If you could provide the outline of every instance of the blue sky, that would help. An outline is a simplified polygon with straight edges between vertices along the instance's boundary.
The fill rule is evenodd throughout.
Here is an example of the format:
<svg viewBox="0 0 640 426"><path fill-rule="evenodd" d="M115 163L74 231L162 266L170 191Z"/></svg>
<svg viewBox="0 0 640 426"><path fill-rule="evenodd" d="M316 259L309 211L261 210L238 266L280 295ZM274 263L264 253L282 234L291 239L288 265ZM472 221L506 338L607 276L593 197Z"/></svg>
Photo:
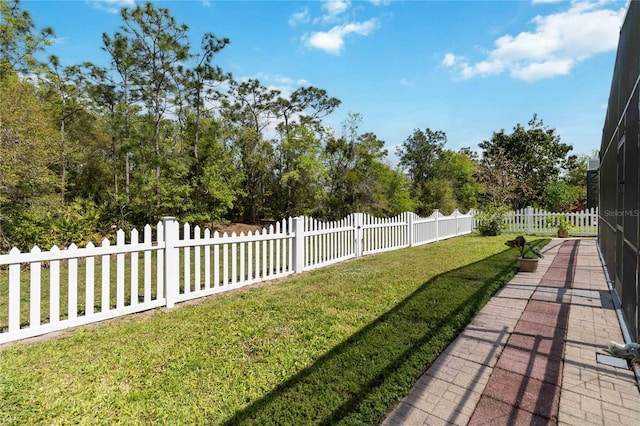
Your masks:
<svg viewBox="0 0 640 426"><path fill-rule="evenodd" d="M374 133L385 142L390 154L417 128L445 131L448 137L447 149L477 148L478 143L490 138L493 131L510 130L517 123L526 124L535 112L548 125L557 129L563 141L574 145L574 154L589 154L599 146L611 81L619 32L627 7L627 1L397 1L393 0L265 1L231 1L195 0L191 1L155 1L158 6L167 7L178 21L189 26L193 44L197 45L205 31L232 41L217 57L217 64L237 78L258 78L262 83L287 93L302 85L313 85L340 99L343 105L324 121L338 132L349 111L363 116L361 131ZM121 23L118 9L141 3L135 0L88 1L45 1L23 0L23 8L31 13L37 26L52 26L57 34L56 44L48 52L59 56L64 66L87 61L106 65L101 40L102 32L113 34Z"/></svg>

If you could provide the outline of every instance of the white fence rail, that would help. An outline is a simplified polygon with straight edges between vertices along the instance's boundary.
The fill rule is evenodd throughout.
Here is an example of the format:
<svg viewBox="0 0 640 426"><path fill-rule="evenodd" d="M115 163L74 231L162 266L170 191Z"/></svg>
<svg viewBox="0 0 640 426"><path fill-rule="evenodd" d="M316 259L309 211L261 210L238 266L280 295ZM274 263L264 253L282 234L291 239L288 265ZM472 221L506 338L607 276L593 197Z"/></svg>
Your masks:
<svg viewBox="0 0 640 426"><path fill-rule="evenodd" d="M424 244L473 232L473 211L463 215L456 210L451 216L443 216L437 211L428 218L421 218L413 213L404 213L393 218L381 219L358 213L336 222L324 222L305 217L290 218L255 233L223 235L186 224L181 227L172 217L167 217L157 224L156 241L148 224L141 235L134 229L126 242L124 231L118 230L114 246L106 238L99 247L90 243L82 249L72 245L63 251L53 246L48 252L35 247L29 253L22 253L16 248L0 257L0 344L163 306L170 308L177 303L317 268L360 256Z"/></svg>
<svg viewBox="0 0 640 426"><path fill-rule="evenodd" d="M559 221L563 219L570 223L569 234L573 236L597 236L598 216L598 208L592 208L581 212L565 213L554 213L530 207L514 211L508 214L505 220L505 232L515 233L536 234L549 235L556 234Z"/></svg>

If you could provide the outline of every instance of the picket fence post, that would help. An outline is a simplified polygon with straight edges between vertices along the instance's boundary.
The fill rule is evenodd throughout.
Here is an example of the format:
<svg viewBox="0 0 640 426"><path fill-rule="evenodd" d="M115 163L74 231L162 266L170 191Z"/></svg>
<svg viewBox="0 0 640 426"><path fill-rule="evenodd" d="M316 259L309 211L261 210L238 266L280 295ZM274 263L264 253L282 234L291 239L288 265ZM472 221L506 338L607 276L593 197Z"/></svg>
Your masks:
<svg viewBox="0 0 640 426"><path fill-rule="evenodd" d="M175 243L179 240L179 225L174 217L167 216L162 218L164 231L164 242L165 246L164 253L164 290L167 308L173 308L179 292L179 249L175 247Z"/></svg>
<svg viewBox="0 0 640 426"><path fill-rule="evenodd" d="M293 243L293 268L295 273L299 273L303 272L304 267L305 251L305 247L304 240L305 242L304 229L304 216L300 216L293 218L292 230L294 234Z"/></svg>
<svg viewBox="0 0 640 426"><path fill-rule="evenodd" d="M459 220L458 216L459 212L457 208L456 208L454 212L456 223L456 234L454 235L458 236L460 234L459 225Z"/></svg>
<svg viewBox="0 0 640 426"><path fill-rule="evenodd" d="M529 206L527 206L525 211L526 229L526 234L530 235L533 234L533 207Z"/></svg>
<svg viewBox="0 0 640 426"><path fill-rule="evenodd" d="M20 263L9 264L9 282L8 315L8 331L13 332L20 331ZM9 253L9 255L17 255L21 252L14 246Z"/></svg>
<svg viewBox="0 0 640 426"><path fill-rule="evenodd" d="M363 235L363 229L362 231L364 217L363 213L353 213L354 219L353 224L354 222L354 249L355 257L361 257L363 253L362 241Z"/></svg>
<svg viewBox="0 0 640 426"><path fill-rule="evenodd" d="M435 220L435 239L437 243L439 240L439 229L438 223L439 209L434 209L434 212L431 214L434 216Z"/></svg>
<svg viewBox="0 0 640 426"><path fill-rule="evenodd" d="M414 243L414 217L413 213L409 212L408 212L404 214L408 215L407 216L407 239L408 245L409 247L413 247Z"/></svg>
<svg viewBox="0 0 640 426"><path fill-rule="evenodd" d="M472 234L475 230L475 217L476 213L475 209L470 209L468 213L467 214L471 216L471 232Z"/></svg>

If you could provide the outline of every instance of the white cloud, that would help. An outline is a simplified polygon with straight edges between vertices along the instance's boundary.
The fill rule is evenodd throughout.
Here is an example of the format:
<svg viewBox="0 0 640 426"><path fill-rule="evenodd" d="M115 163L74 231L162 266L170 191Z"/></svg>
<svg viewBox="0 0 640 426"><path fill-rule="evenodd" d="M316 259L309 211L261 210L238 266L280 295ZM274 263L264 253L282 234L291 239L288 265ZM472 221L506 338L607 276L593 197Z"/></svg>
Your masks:
<svg viewBox="0 0 640 426"><path fill-rule="evenodd" d="M325 0L322 5L322 8L328 16L336 16L343 13L347 11L351 4L350 0Z"/></svg>
<svg viewBox="0 0 640 426"><path fill-rule="evenodd" d="M338 22L342 21L346 19L345 15L351 6L351 0L324 0L322 3L323 16L314 19L314 23L318 23L326 25L334 24Z"/></svg>
<svg viewBox="0 0 640 426"><path fill-rule="evenodd" d="M542 62L535 62L520 68L514 69L511 71L511 75L516 78L526 81L534 81L540 79L561 75L568 75L574 63L571 59L565 59L563 60L553 60Z"/></svg>
<svg viewBox="0 0 640 426"><path fill-rule="evenodd" d="M538 15L531 21L536 29L531 32L522 32L514 36L505 34L494 41L494 48L483 60L473 63L451 53L446 54L441 63L456 70L462 78L467 79L472 77L493 75L508 71L512 77L528 81L568 74L574 65L599 53L616 49L620 27L626 12L626 7L616 10L603 8L603 3L573 2L567 11L544 16Z"/></svg>
<svg viewBox="0 0 640 426"><path fill-rule="evenodd" d="M477 75L484 76L494 75L503 72L505 68L505 64L499 61L483 61L479 62L473 66L470 66L467 62L460 62L461 73L463 78L466 79L473 77Z"/></svg>
<svg viewBox="0 0 640 426"><path fill-rule="evenodd" d="M385 6L390 4L391 0L369 0L369 2L375 6Z"/></svg>
<svg viewBox="0 0 640 426"><path fill-rule="evenodd" d="M309 15L309 11L307 7L305 7L301 12L297 12L292 14L289 19L288 22L290 26L295 26L299 24L307 23L310 19Z"/></svg>
<svg viewBox="0 0 640 426"><path fill-rule="evenodd" d="M303 41L307 46L319 49L332 54L339 54L342 50L344 46L344 39L348 34L368 35L376 29L378 25L378 20L374 18L363 22L356 22L335 26L328 31L322 31L303 35Z"/></svg>
<svg viewBox="0 0 640 426"><path fill-rule="evenodd" d="M441 62L442 65L449 67L453 66L460 58L455 55L451 53L446 53L444 57Z"/></svg>
<svg viewBox="0 0 640 426"><path fill-rule="evenodd" d="M119 12L122 8L126 8L135 7L135 0L88 0L86 1L97 9L105 11L109 13L115 14Z"/></svg>
<svg viewBox="0 0 640 426"><path fill-rule="evenodd" d="M343 47L344 43L343 36L334 31L330 31L328 32L318 32L314 33L309 36L305 35L303 39L308 46L323 50L329 53L335 54L339 54Z"/></svg>
<svg viewBox="0 0 640 426"><path fill-rule="evenodd" d="M273 74L261 72L256 75L257 79L264 83L266 83L278 88L278 90L287 90L292 91L301 86L309 85L310 84L307 80L303 79L295 79L290 77L284 76L277 74Z"/></svg>
<svg viewBox="0 0 640 426"><path fill-rule="evenodd" d="M400 84L403 86L411 88L415 87L415 82L413 81L402 78L401 80L400 78Z"/></svg>
<svg viewBox="0 0 640 426"><path fill-rule="evenodd" d="M67 37L56 37L52 39L52 42L54 46L57 46L66 44L66 43L69 38Z"/></svg>

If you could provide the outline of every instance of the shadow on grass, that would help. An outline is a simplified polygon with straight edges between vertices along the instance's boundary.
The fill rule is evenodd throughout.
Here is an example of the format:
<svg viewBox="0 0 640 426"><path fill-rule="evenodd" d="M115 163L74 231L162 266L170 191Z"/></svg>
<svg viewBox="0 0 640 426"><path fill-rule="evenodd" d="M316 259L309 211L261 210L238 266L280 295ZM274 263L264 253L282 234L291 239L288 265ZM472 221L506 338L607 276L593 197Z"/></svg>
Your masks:
<svg viewBox="0 0 640 426"><path fill-rule="evenodd" d="M415 382L441 352L473 318L495 292L511 279L517 271L517 251L510 249L477 262L439 275L422 284L418 289L393 308L318 359L311 365L279 385L264 397L252 403L226 421L224 425L253 424L374 424L380 422L391 407L406 395ZM549 240L533 241L540 248Z"/></svg>

